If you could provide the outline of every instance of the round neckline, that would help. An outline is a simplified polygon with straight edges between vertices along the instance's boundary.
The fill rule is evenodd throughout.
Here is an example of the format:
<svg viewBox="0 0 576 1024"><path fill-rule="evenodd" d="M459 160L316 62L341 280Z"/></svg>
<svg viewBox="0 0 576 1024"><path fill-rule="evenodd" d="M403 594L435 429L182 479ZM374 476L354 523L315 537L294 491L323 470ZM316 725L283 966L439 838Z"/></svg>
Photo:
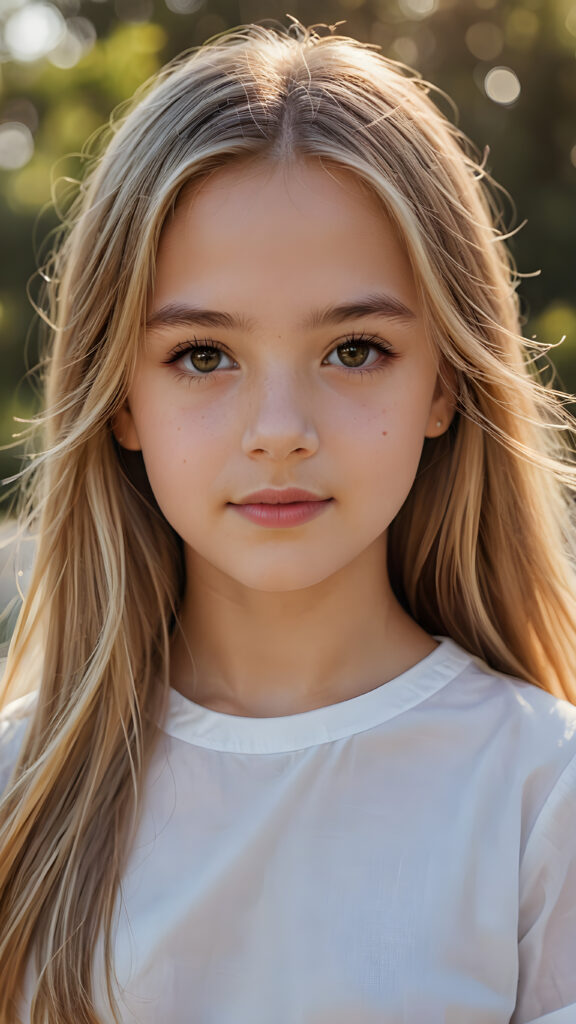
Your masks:
<svg viewBox="0 0 576 1024"><path fill-rule="evenodd" d="M258 718L232 715L207 708L185 697L177 690L170 687L165 719L159 723L163 731L172 737L190 744L218 751L240 753L281 753L318 745L349 736L370 729L410 709L435 693L454 678L471 661L471 656L448 637L435 637L439 645L426 657L398 676L367 692L346 700L292 715Z"/></svg>

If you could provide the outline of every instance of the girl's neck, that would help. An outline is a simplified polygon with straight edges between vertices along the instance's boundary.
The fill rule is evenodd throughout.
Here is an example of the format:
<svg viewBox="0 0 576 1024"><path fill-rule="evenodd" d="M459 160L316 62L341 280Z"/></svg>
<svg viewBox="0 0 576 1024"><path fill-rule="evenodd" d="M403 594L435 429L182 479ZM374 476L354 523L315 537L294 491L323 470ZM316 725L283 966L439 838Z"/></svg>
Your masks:
<svg viewBox="0 0 576 1024"><path fill-rule="evenodd" d="M377 687L402 673L432 652L437 643L406 614L396 600L382 567L385 562L385 545L382 537L358 559L316 586L292 591L264 592L247 588L191 555L187 556L188 585L180 616L180 627L174 635L171 658L171 683L183 696L215 711L249 717L271 717L296 714L352 698Z"/></svg>

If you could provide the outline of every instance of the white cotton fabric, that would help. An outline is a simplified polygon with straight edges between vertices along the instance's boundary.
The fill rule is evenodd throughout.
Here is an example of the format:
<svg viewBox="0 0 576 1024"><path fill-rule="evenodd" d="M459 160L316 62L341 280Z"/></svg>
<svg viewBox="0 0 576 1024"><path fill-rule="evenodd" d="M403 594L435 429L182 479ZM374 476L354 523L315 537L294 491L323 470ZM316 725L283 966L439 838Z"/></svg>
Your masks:
<svg viewBox="0 0 576 1024"><path fill-rule="evenodd" d="M123 1022L130 1024L569 1024L576 1023L576 708L535 687L494 672L449 640L442 640L432 654L399 677L350 700L299 714L273 718L245 718L208 710L171 690L169 710L146 783L144 812L124 878L114 941ZM14 702L4 713L2 749L6 782L34 697ZM103 1022L109 1022L101 975L97 1000ZM23 1012L25 1022L34 979L30 968Z"/></svg>

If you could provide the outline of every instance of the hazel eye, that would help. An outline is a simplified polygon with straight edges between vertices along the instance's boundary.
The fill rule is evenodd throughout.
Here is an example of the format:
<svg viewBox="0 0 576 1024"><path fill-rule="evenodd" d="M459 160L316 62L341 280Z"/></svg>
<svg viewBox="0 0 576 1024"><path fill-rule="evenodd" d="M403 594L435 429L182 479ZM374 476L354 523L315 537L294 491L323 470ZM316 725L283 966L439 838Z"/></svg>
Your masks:
<svg viewBox="0 0 576 1024"><path fill-rule="evenodd" d="M231 359L218 344L210 340L199 340L195 338L179 345L172 351L166 362L171 365L177 365L182 371L183 375L193 379L199 379L210 376L213 372L221 367L221 359Z"/></svg>
<svg viewBox="0 0 576 1024"><path fill-rule="evenodd" d="M355 370L369 372L381 368L384 362L393 357L393 352L388 346L371 336L360 335L350 337L336 347L330 354L331 357L336 354L339 358L344 360L344 367L340 363L340 367L351 371ZM371 350L384 358L376 358L370 363L365 362Z"/></svg>
<svg viewBox="0 0 576 1024"><path fill-rule="evenodd" d="M184 369L188 370L192 369L204 374L207 374L221 367L222 357L228 358L221 350L212 345L201 345L190 349L185 355L180 358Z"/></svg>

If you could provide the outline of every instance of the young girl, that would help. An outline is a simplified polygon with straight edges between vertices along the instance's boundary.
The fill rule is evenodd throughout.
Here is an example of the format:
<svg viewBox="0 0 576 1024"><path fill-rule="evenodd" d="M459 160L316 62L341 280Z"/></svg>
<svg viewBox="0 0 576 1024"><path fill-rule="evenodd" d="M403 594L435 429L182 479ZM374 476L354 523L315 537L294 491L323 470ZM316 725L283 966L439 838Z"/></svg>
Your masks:
<svg viewBox="0 0 576 1024"><path fill-rule="evenodd" d="M426 83L369 47L335 33L323 36L294 22L289 30L247 26L217 38L165 69L120 124L82 187L74 220L50 271L52 339L46 383L45 437L25 522L38 535L35 568L11 647L3 683L0 902L1 1022L190 1024L569 1024L576 1020L576 592L567 419L557 394L540 384L520 333L514 276L479 167L460 135L433 106Z"/></svg>

